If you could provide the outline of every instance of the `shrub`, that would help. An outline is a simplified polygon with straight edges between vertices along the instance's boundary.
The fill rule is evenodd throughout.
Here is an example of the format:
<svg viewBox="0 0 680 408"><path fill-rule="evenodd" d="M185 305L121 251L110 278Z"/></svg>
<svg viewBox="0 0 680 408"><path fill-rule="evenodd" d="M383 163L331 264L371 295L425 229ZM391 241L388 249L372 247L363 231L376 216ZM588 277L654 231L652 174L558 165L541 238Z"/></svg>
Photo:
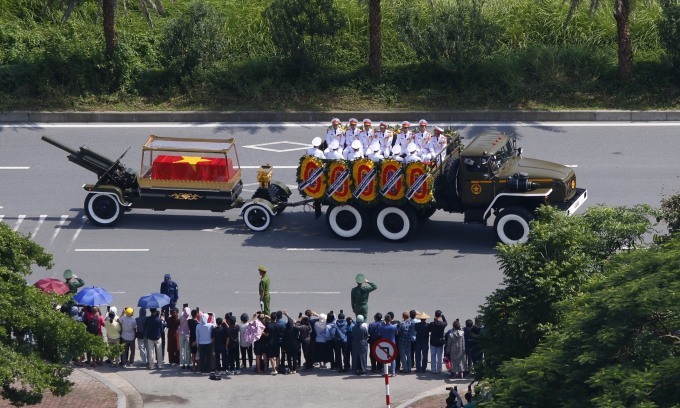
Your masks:
<svg viewBox="0 0 680 408"><path fill-rule="evenodd" d="M662 0L663 12L663 17L658 23L659 34L660 40L668 55L672 61L676 70L680 71L680 0Z"/></svg>

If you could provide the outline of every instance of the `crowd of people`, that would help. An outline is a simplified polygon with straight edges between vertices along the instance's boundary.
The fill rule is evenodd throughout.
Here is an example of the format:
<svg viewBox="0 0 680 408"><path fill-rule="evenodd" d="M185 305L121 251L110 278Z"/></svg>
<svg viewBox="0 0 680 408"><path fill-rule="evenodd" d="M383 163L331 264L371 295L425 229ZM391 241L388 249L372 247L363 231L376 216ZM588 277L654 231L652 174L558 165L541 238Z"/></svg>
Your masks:
<svg viewBox="0 0 680 408"><path fill-rule="evenodd" d="M321 159L336 159L355 160L361 158L366 158L377 161L389 158L406 163L415 161L432 162L443 160L447 145L447 139L442 128L435 127L432 135L427 129L428 123L424 118L419 121L417 131L410 131L410 122L403 121L400 128L393 129L385 122L381 122L376 130L372 126L372 121L368 118L363 120L363 126L359 126L356 118L350 118L347 126L342 126L339 118L333 118L324 139L317 137L312 140L312 146L306 153Z"/></svg>
<svg viewBox="0 0 680 408"><path fill-rule="evenodd" d="M414 310L404 311L399 317L391 312L374 314L370 323L365 317L368 313L368 295L378 287L359 273L356 278L356 287L352 289L351 299L354 316L346 315L344 311L323 313L307 310L295 317L283 310L264 313L269 307L269 280L264 266L259 266L261 310L253 314L228 312L222 317L184 304L180 311L173 302L163 310L156 308L139 308L137 315L132 307L125 307L119 317L116 306L107 307L106 315L102 315L99 307L74 305L62 310L85 324L87 331L104 339L110 345L122 344L125 350L108 363L125 369L137 364L150 369L158 369L166 362L181 369L216 375L237 375L246 369L273 375L295 373L300 370L331 370L359 375L383 372L384 368L371 353L371 347L379 339L388 339L397 346L398 358L385 370L391 375L428 372L428 360L431 374L444 373L453 378L465 378L481 361L482 355L477 341L482 329L477 321L467 320L463 327L458 319L452 322L452 328L447 330L449 323L441 310L435 310L433 319L426 313ZM166 274L160 290L173 294L172 300L176 302L179 295L178 285ZM86 363L95 366L99 363L88 353Z"/></svg>

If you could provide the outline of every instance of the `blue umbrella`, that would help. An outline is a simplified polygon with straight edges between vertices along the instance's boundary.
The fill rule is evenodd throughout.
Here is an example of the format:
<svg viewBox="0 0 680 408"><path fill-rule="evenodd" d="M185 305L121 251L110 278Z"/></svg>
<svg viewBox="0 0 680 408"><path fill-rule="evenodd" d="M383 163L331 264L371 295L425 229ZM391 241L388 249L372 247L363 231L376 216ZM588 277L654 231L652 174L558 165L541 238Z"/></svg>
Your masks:
<svg viewBox="0 0 680 408"><path fill-rule="evenodd" d="M139 299L138 304L139 307L143 307L147 309L154 308L161 308L164 306L169 305L171 300L169 296L159 293L152 293L143 296Z"/></svg>
<svg viewBox="0 0 680 408"><path fill-rule="evenodd" d="M99 287L92 286L83 288L75 295L73 299L80 305L97 306L109 304L113 301L113 296L109 292L104 289Z"/></svg>

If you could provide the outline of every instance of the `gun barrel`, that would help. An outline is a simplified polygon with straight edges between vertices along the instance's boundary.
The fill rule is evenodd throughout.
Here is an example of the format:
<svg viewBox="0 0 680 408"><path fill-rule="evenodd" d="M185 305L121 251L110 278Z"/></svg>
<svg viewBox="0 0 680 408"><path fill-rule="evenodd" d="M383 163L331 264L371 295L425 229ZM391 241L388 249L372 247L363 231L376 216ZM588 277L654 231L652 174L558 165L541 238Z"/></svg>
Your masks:
<svg viewBox="0 0 680 408"><path fill-rule="evenodd" d="M72 155L77 155L78 153L73 149L55 140L50 138L47 136L43 135L41 139L50 144L67 152Z"/></svg>

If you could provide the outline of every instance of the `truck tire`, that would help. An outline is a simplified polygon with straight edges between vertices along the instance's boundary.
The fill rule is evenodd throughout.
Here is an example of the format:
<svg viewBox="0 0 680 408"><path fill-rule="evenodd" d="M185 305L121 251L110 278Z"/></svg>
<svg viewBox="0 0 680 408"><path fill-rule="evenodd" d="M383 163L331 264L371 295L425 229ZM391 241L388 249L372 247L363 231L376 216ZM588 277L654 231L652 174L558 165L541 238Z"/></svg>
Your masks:
<svg viewBox="0 0 680 408"><path fill-rule="evenodd" d="M269 209L263 205L258 203L250 205L243 210L243 218L244 222L251 231L260 232L266 230L270 226L272 219L272 215Z"/></svg>
<svg viewBox="0 0 680 408"><path fill-rule="evenodd" d="M343 239L354 239L359 237L367 231L369 224L367 214L365 210L351 205L340 205L336 206L330 205L326 213L327 225L336 236Z"/></svg>
<svg viewBox="0 0 680 408"><path fill-rule="evenodd" d="M530 229L529 225L530 221L534 219L534 214L525 208L517 207L509 207L501 211L495 219L494 226L499 241L509 245L525 243L528 239Z"/></svg>
<svg viewBox="0 0 680 408"><path fill-rule="evenodd" d="M100 193L89 193L86 197L84 204L84 211L89 221L98 226L105 227L113 227L119 220L123 213L120 205L117 199L112 194Z"/></svg>
<svg viewBox="0 0 680 408"><path fill-rule="evenodd" d="M403 241L414 234L418 225L418 218L415 211L410 207L400 208L402 207L388 206L381 209L376 216L376 226L380 234L386 239L392 241Z"/></svg>

